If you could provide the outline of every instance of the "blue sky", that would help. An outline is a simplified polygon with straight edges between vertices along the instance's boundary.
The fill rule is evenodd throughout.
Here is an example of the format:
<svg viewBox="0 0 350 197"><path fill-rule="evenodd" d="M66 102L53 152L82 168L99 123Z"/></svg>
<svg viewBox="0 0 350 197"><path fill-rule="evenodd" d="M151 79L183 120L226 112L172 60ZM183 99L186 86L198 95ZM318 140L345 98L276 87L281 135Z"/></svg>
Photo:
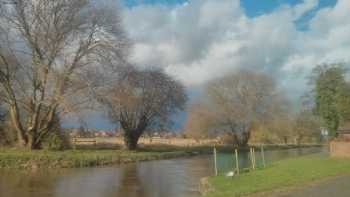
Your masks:
<svg viewBox="0 0 350 197"><path fill-rule="evenodd" d="M294 5L299 4L303 2L303 0L241 0L241 4L244 8L248 16L252 17L269 12L270 12L282 5ZM334 6L336 2L336 0L320 0L319 3L318 9L323 7Z"/></svg>
<svg viewBox="0 0 350 197"><path fill-rule="evenodd" d="M240 0L242 6L245 10L246 14L251 17L254 17L265 13L270 12L282 5L292 5L292 6L300 3L304 1L302 0ZM142 5L148 5L152 6L153 5L160 4L172 6L178 4L182 4L186 2L188 2L188 0L124 0L123 2L125 6L132 7ZM320 0L319 3L318 9L323 7L334 6L336 2L336 0Z"/></svg>
<svg viewBox="0 0 350 197"><path fill-rule="evenodd" d="M240 0L240 5L244 8L246 15L253 18L257 16L271 12L283 5L287 5L294 6L303 2L303 0ZM127 7L131 8L137 6L143 5L147 5L152 6L162 4L160 5L171 6L182 4L190 1L186 0L123 0L123 4ZM305 30L308 28L307 23L314 15L319 9L327 7L331 7L335 5L337 0L319 0L319 4L316 8L309 12L304 15L300 20L296 21L297 26L301 30Z"/></svg>
<svg viewBox="0 0 350 197"><path fill-rule="evenodd" d="M287 5L294 6L303 2L303 0L250 0L240 0L241 4L244 9L247 16L251 17L255 17L263 14L271 12L277 8L283 5ZM305 14L300 20L296 21L297 26L300 30L304 30L308 29L308 21L314 16L317 11L323 8L328 7L332 7L336 4L336 0L320 0L318 6L314 9ZM261 3L256 3L259 2Z"/></svg>

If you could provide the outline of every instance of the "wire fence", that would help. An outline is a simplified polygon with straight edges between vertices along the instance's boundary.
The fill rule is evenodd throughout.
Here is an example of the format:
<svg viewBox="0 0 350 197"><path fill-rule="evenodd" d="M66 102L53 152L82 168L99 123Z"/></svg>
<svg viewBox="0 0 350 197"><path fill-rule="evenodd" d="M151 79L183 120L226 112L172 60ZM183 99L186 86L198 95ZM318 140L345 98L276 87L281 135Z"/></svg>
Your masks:
<svg viewBox="0 0 350 197"><path fill-rule="evenodd" d="M226 175L230 176L237 175L240 173L265 167L266 165L265 151L263 147L258 148L250 148L249 151L245 150L240 151L236 149L232 150L232 153L225 152L220 154L214 147L213 153L214 171L215 175Z"/></svg>
<svg viewBox="0 0 350 197"><path fill-rule="evenodd" d="M322 146L316 146L293 148L278 148L272 149L262 145L242 150L238 150L232 149L228 153L226 149L223 153L219 150L213 149L213 155L212 160L214 168L213 173L217 175L224 175L231 176L250 171L256 169L262 168L272 162L280 160L304 155L317 154L328 155L328 149ZM265 148L269 150L264 150Z"/></svg>

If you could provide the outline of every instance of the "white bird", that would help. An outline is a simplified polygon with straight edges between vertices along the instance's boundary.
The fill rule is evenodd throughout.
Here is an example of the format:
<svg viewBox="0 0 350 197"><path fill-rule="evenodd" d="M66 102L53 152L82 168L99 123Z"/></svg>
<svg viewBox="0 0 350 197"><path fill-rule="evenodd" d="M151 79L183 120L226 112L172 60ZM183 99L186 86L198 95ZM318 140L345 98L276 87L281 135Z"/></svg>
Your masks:
<svg viewBox="0 0 350 197"><path fill-rule="evenodd" d="M236 174L235 173L234 171L229 171L231 172L226 173L226 177L232 177Z"/></svg>

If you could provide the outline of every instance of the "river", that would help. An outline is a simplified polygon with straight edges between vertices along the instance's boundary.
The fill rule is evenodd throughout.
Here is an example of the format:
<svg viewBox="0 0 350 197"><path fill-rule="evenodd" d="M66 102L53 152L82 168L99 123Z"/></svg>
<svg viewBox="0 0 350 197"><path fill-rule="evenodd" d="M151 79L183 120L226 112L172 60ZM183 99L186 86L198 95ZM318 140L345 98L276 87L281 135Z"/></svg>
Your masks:
<svg viewBox="0 0 350 197"><path fill-rule="evenodd" d="M176 159L144 162L114 166L78 169L64 169L47 171L43 170L33 173L29 173L13 170L0 170L0 197L195 197L199 195L197 189L200 178L213 174L213 160L211 155L203 155L189 158L182 158ZM305 148L301 149L297 149L265 151L266 162L270 162L300 155L304 155L313 153L324 152L324 148ZM219 168L222 173L230 169L233 163L233 158L232 154L219 154L218 158ZM239 157L241 167L245 167L249 164L246 153L240 153Z"/></svg>

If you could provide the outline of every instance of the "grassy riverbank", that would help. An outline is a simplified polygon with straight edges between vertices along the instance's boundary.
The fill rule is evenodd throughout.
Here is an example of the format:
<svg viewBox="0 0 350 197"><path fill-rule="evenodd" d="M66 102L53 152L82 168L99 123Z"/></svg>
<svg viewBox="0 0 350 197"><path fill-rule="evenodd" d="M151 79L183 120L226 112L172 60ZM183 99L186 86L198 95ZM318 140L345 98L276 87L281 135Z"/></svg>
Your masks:
<svg viewBox="0 0 350 197"><path fill-rule="evenodd" d="M100 150L86 149L78 150L56 151L46 151L42 150L38 151L32 151L13 149L0 149L0 168L34 169L41 168L70 168L85 167L100 166L132 162L165 159L188 156L193 155L193 153L188 151L155 151L143 150L137 151L115 150Z"/></svg>
<svg viewBox="0 0 350 197"><path fill-rule="evenodd" d="M209 177L208 182L211 192L210 190L204 197L209 197L242 196L262 192L271 191L277 189L285 189L291 186L300 186L306 183L322 179L322 178L339 175L350 174L350 159L336 159L318 155L313 155L311 156L306 156L284 160L270 164L267 168L254 171L250 173L243 174L238 177L230 178L222 176L214 177Z"/></svg>
<svg viewBox="0 0 350 197"><path fill-rule="evenodd" d="M130 151L124 150L119 147L101 146L93 146L90 145L86 146L80 146L77 150L55 151L42 150L38 151L23 150L7 148L0 148L0 168L36 169L37 168L72 168L85 167L100 166L124 163L153 160L166 159L189 156L201 154L211 154L213 150L213 147L208 145L204 146L198 146L186 147L163 145L154 145L141 148L137 151ZM295 146L286 145L282 146L270 145L272 146L265 146L267 150L295 148ZM223 152L233 152L232 146L223 145L221 146L217 146L218 151ZM305 147L314 147L309 145ZM242 152L246 149L242 148Z"/></svg>

